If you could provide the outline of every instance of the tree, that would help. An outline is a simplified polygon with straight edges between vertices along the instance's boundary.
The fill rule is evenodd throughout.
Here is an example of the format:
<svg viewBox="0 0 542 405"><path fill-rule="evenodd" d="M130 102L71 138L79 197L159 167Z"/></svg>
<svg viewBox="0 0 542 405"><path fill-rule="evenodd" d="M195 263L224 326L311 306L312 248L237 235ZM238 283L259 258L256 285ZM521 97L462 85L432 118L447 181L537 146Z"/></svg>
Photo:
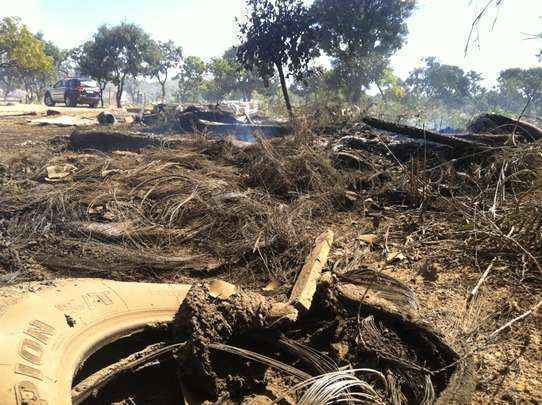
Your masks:
<svg viewBox="0 0 542 405"><path fill-rule="evenodd" d="M246 69L243 66L237 59L238 47L231 47L224 53L223 58L225 60L232 66L233 77L231 78L235 81L234 88L234 93L238 93L244 101L251 101L254 92L261 91L265 88L265 83L256 73Z"/></svg>
<svg viewBox="0 0 542 405"><path fill-rule="evenodd" d="M36 95L35 88L31 85L38 76L45 76L53 73L53 59L44 52L45 44L38 37L34 35L16 18L6 17L0 20L0 81L4 90L5 98L19 84L24 83L27 90L27 100L31 99Z"/></svg>
<svg viewBox="0 0 542 405"><path fill-rule="evenodd" d="M168 76L171 69L177 69L181 66L183 54L182 48L175 45L173 41L163 42L158 41L153 50L152 62L149 68L150 76L156 78L161 85L162 97L165 101L166 94L166 90L165 86L168 79Z"/></svg>
<svg viewBox="0 0 542 405"><path fill-rule="evenodd" d="M194 56L190 56L185 59L179 74L174 78L180 81L178 82L179 92L179 100L182 102L196 102L200 101L203 90L204 90L205 76L207 69L205 62L201 58Z"/></svg>
<svg viewBox="0 0 542 405"><path fill-rule="evenodd" d="M141 98L141 82L138 80L132 77L128 77L126 80L125 85L125 90L128 95L130 98L132 103L134 103L138 104L142 102Z"/></svg>
<svg viewBox="0 0 542 405"><path fill-rule="evenodd" d="M72 58L76 61L80 74L95 79L99 86L101 106L104 107L103 93L107 83L112 80L114 67L113 65L113 61L108 55L105 48L101 47L99 43L93 40L86 42L78 48L72 49L71 54Z"/></svg>
<svg viewBox="0 0 542 405"><path fill-rule="evenodd" d="M425 66L418 68L411 72L406 82L411 92L418 97L423 97L431 101L438 101L448 107L454 108L458 108L481 94L482 88L480 84L482 79L481 75L475 71L466 72L457 66L442 64L434 57L429 57L424 60Z"/></svg>
<svg viewBox="0 0 542 405"><path fill-rule="evenodd" d="M45 55L49 56L52 60L53 64L53 73L55 79L62 75L68 75L70 71L70 51L59 48L56 44L51 41L46 40L40 31L35 37L43 43L43 48Z"/></svg>
<svg viewBox="0 0 542 405"><path fill-rule="evenodd" d="M15 68L5 68L0 68L0 86L4 94L3 94L5 102L9 94L13 92L21 82L21 78Z"/></svg>
<svg viewBox="0 0 542 405"><path fill-rule="evenodd" d="M326 54L334 59L335 68L339 71L342 85L348 92L349 101L357 103L361 96L362 89L377 81L387 66L389 57L402 46L408 32L406 21L414 9L416 0L315 0L311 8L311 12L317 24L319 44Z"/></svg>
<svg viewBox="0 0 542 405"><path fill-rule="evenodd" d="M117 88L116 99L117 107L121 108L122 102L122 97L126 78L130 76L135 77L146 74L153 60L153 50L154 44L149 35L135 24L121 23L119 26L110 27L104 25L99 28L93 39L94 52L98 52L100 59L106 63L109 76L111 81Z"/></svg>
<svg viewBox="0 0 542 405"><path fill-rule="evenodd" d="M316 104L323 97L328 98L332 93L336 93L336 91L330 91L331 89L330 84L332 83L331 78L334 74L333 70L328 70L321 66L318 66L310 70L301 81L294 81L290 87L292 93L300 97L306 101L312 101Z"/></svg>
<svg viewBox="0 0 542 405"><path fill-rule="evenodd" d="M278 73L287 110L292 116L292 108L288 92L284 67L288 68L288 75L297 80L301 80L307 71L306 67L311 60L319 55L313 21L307 9L302 0L247 0L248 20L239 24L241 39L241 45L238 50L238 57L243 66L250 71L257 71L262 79L266 82L275 75L275 68Z"/></svg>
<svg viewBox="0 0 542 405"><path fill-rule="evenodd" d="M205 87L206 98L217 102L218 103L228 96L240 97L245 101L250 101L254 92L264 88L264 83L262 79L258 78L256 74L247 70L241 65L237 59L237 48L233 47L225 52L222 58L213 58L207 66L207 71L212 79L206 82Z"/></svg>
<svg viewBox="0 0 542 405"><path fill-rule="evenodd" d="M224 98L236 89L237 81L237 76L236 67L224 58L213 58L207 66L207 72L212 75L212 79L206 83L206 87L205 91L207 99L215 101L217 103L221 102Z"/></svg>
<svg viewBox="0 0 542 405"><path fill-rule="evenodd" d="M49 71L52 67L53 60L44 53L44 43L30 32L19 20L15 18L6 17L0 20L0 68L18 68L39 71Z"/></svg>
<svg viewBox="0 0 542 405"><path fill-rule="evenodd" d="M51 69L47 70L18 68L18 73L25 88L27 93L28 100L37 100L43 96L47 87L59 79L59 77L67 75L70 69L69 62L69 51L63 50L50 41L45 40L42 33L37 33L35 37L42 42L45 55L49 57L52 62Z"/></svg>
<svg viewBox="0 0 542 405"><path fill-rule="evenodd" d="M498 79L498 88L500 95L501 105L505 110L520 113L529 102L532 111L536 106L542 94L542 68L532 68L528 69L512 68L501 72Z"/></svg>
<svg viewBox="0 0 542 405"><path fill-rule="evenodd" d="M407 94L406 84L399 77L394 74L393 70L389 67L384 69L384 70L380 78L375 83L375 84L379 91L383 101L387 101L388 100L400 102Z"/></svg>

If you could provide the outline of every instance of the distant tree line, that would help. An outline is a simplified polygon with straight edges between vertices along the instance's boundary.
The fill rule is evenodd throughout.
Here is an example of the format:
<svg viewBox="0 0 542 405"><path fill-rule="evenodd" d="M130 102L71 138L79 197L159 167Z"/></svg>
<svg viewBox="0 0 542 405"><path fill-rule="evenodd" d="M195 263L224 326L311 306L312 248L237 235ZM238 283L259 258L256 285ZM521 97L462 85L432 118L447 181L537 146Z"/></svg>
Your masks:
<svg viewBox="0 0 542 405"><path fill-rule="evenodd" d="M376 105L383 106L399 115L415 115L425 109L469 113L479 110L521 111L527 105L527 113L542 114L540 103L542 68L503 70L493 88L484 88L481 74L443 63L430 56L403 81L390 69L390 58L404 43L408 35L407 22L416 5L416 0L315 0L310 6L301 0L246 0L247 17L239 21L240 43L224 52L222 56L208 60L192 55L185 55L181 47L171 41L157 41L136 24L124 23L114 26L102 25L89 40L74 49L61 50L40 33L32 34L20 20L8 17L0 20L0 86L5 96L15 89L25 89L28 102L41 98L46 87L59 78L69 74L78 74L95 79L100 86L102 97L106 86L116 86L116 105L121 106L124 93L141 102L141 91L151 88L153 97L182 102L207 102L218 103L229 98L248 101L255 97L275 103L282 97L287 111L292 114L293 106L305 103Z"/></svg>

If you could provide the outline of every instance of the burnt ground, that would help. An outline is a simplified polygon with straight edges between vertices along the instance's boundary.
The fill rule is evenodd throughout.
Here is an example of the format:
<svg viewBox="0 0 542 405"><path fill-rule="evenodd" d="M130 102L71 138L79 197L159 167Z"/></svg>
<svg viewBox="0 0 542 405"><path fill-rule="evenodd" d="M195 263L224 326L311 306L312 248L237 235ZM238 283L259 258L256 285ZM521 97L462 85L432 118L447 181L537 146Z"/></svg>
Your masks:
<svg viewBox="0 0 542 405"><path fill-rule="evenodd" d="M228 145L211 143L198 138L174 149L147 149L115 154L88 150L75 152L66 147L71 128L29 126L26 117L0 117L0 175L2 179L0 194L0 276L3 284L68 277L98 277L126 280L197 283L217 276L250 291L259 292L273 280L277 286L270 294L278 298L286 296L316 236L329 228L336 234L327 269L341 274L364 266L403 282L415 292L419 303L418 320L433 326L459 355L473 360L476 382L473 403L542 403L542 362L541 341L542 319L538 313L517 323L488 342L489 334L531 308L540 300L540 269L527 258L492 236L485 238L481 222L477 241L472 245L472 225L466 225L458 210L425 200L419 205L393 180L404 164L414 174L414 164L367 158L363 176L343 185L341 179L353 175L351 170L336 172L321 163L320 149L297 143L283 146L299 149L304 164L287 166L281 158L281 145L270 151L267 144L258 150L239 153ZM95 235L90 244L88 235L70 231L73 223L120 223L127 220L135 229L116 235ZM77 172L67 179L53 184L44 180L47 165L68 163L76 166ZM467 303L468 295L494 258L493 269L476 299ZM109 193L112 186L117 187L115 205L90 192L97 189ZM126 208L135 198L151 200L149 204ZM453 174L454 182L465 173L473 169L462 167ZM442 196L456 193L451 184L441 189ZM156 204L174 194L177 198L164 206ZM47 255L39 246L55 247L55 253ZM228 203L208 203L225 194ZM240 199L233 193L247 193L251 198ZM164 184L155 179L166 176L169 180ZM431 193L420 187L415 194ZM263 152L268 160L253 157ZM44 214L36 225L36 213ZM56 190L64 196L60 204ZM290 175L297 172L300 182Z"/></svg>

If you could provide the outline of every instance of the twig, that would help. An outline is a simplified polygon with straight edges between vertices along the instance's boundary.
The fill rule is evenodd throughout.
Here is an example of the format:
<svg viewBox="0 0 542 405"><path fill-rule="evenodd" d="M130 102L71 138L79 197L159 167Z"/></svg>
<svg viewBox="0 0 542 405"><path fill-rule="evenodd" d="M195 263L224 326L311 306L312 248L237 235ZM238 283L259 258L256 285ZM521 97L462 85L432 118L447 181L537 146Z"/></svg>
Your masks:
<svg viewBox="0 0 542 405"><path fill-rule="evenodd" d="M494 338L500 333L510 327L514 324L522 320L535 313L542 305L542 299L532 308L528 311L510 321L490 334L486 340L485 346L482 344L476 345L457 360L440 369L432 371L434 375L441 373L455 366L469 357L474 355L480 351Z"/></svg>
<svg viewBox="0 0 542 405"><path fill-rule="evenodd" d="M514 324L522 320L535 313L542 305L542 300L541 300L532 308L523 314L513 319L507 323L490 334L488 338L488 341L492 340L493 338L503 331L509 328Z"/></svg>
<svg viewBox="0 0 542 405"><path fill-rule="evenodd" d="M464 52L465 56L467 55L468 51L472 38L472 36L475 30L478 26L482 18L486 13L490 6L491 6L494 2L497 7L505 0L489 0L487 3L476 17L473 22L471 26ZM496 20L495 22L494 20L493 25L494 27Z"/></svg>
<svg viewBox="0 0 542 405"><path fill-rule="evenodd" d="M469 295L467 302L467 306L469 306L472 301L478 294L480 288L488 276L493 267L496 258L494 258L485 271L474 288L472 290Z"/></svg>

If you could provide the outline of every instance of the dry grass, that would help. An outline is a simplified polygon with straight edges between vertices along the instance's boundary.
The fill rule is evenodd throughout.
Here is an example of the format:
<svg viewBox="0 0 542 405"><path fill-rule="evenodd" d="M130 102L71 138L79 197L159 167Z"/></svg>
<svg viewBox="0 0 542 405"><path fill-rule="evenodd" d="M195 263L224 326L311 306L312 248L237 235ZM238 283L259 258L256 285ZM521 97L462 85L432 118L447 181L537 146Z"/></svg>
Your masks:
<svg viewBox="0 0 542 405"><path fill-rule="evenodd" d="M456 246L466 250L465 258L469 257L475 261L476 266L486 267L495 256L507 261L512 272L520 280L528 279L542 282L542 205L540 201L541 191L542 144L534 143L514 148L502 148L495 154L462 161L439 164L429 169L418 161L404 172L404 191L417 205L422 213L426 213L436 219L433 228L427 230L434 233L435 237L455 242ZM441 224L446 224L445 229L439 229Z"/></svg>
<svg viewBox="0 0 542 405"><path fill-rule="evenodd" d="M263 187L250 187L243 170L235 166L212 161L196 149L157 149L138 154L121 153L71 156L69 161L77 166L77 172L64 182L51 184L46 182L44 166L35 170L32 176L35 180L14 182L11 190L4 189L0 197L4 215L9 215L16 223L21 239L38 238L44 241L34 248L33 253L41 262L51 268L63 270L73 268L87 274L103 273L115 268L118 274L149 270L157 271L190 268L194 269L211 268L225 264L235 264L249 256L262 258L266 263L275 261L274 257L312 239L309 222L321 200L307 196L288 203ZM80 224L91 223L129 224L129 228L119 237L104 240L103 236ZM163 261L164 251L177 251L175 259L182 253L186 260Z"/></svg>

